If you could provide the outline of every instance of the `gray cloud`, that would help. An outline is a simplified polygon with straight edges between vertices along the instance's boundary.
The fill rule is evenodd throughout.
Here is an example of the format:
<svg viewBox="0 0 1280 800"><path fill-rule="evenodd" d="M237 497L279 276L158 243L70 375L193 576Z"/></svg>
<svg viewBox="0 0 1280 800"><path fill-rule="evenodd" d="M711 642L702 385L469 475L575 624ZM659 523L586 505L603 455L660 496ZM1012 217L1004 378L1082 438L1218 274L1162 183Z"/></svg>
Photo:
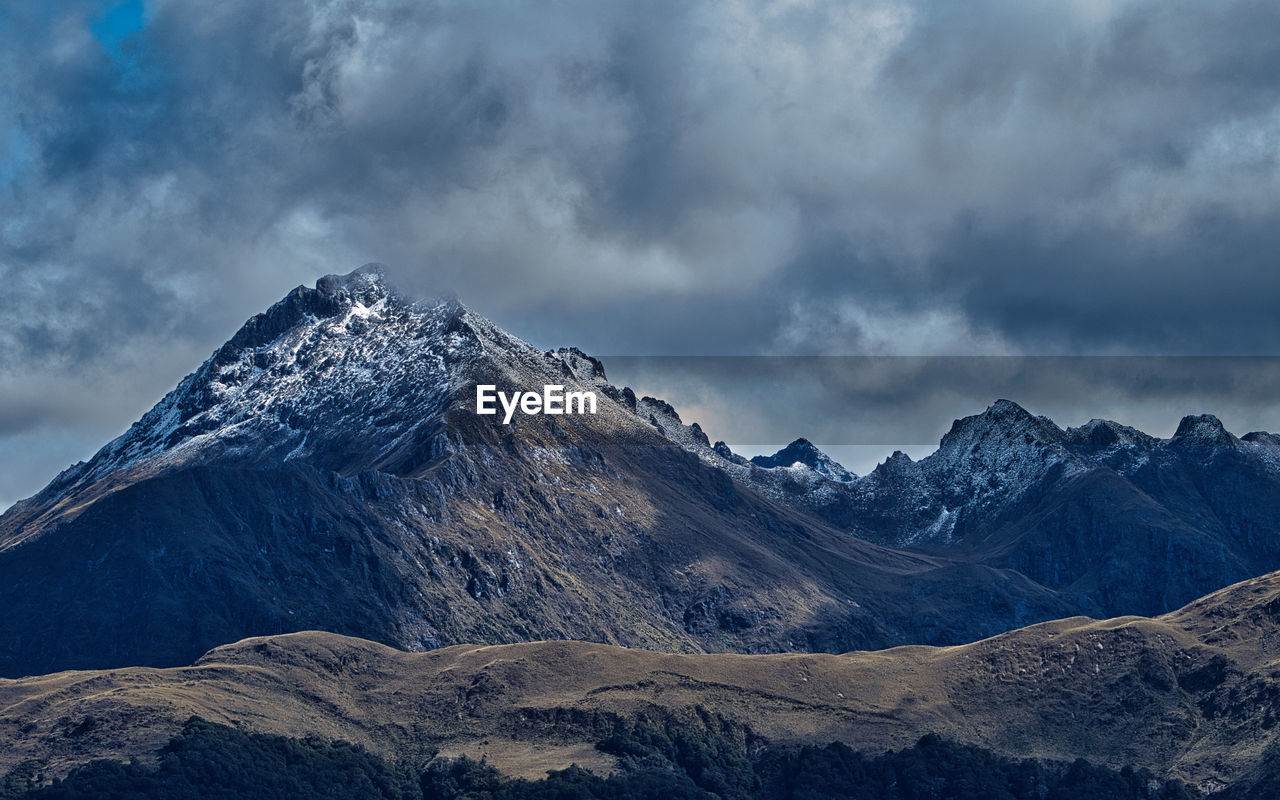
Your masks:
<svg viewBox="0 0 1280 800"><path fill-rule="evenodd" d="M248 317L298 284L375 259L391 264L399 281L424 295L447 291L537 343L629 354L1063 354L1086 353L1275 354L1280 346L1272 299L1280 293L1277 156L1280 151L1280 10L1264 2L895 2L553 3L285 2L147 2L142 30L114 32L99 3L61 2L0 10L0 60L10 78L0 92L0 401L11 409L0 437L62 436L65 451L87 452L124 426ZM76 414L21 398L74 386L99 402ZM37 486L0 477L0 503Z"/></svg>
<svg viewBox="0 0 1280 800"><path fill-rule="evenodd" d="M611 379L672 402L687 422L697 420L711 438L726 440L746 455L774 452L803 435L857 471L866 472L898 448L917 458L932 452L955 418L980 413L997 398L1009 398L1065 427L1081 425L1095 418L1116 419L1159 437L1171 436L1181 418L1190 413L1214 413L1238 436L1254 430L1280 430L1280 357L1035 356L783 356L691 357L615 357L604 361Z"/></svg>

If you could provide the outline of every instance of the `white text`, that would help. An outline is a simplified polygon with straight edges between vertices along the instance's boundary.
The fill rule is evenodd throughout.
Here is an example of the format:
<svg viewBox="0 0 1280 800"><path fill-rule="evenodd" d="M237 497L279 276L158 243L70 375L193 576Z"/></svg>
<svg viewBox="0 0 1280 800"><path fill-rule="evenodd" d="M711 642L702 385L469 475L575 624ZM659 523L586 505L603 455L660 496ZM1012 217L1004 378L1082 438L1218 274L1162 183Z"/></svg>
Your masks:
<svg viewBox="0 0 1280 800"><path fill-rule="evenodd" d="M526 415L546 414L551 415L596 413L597 399L593 391L564 391L564 385L544 385L542 392L515 392L509 393L498 391L496 385L482 384L476 386L476 413L480 415L497 415L499 403L503 412L503 424L509 424L518 409Z"/></svg>

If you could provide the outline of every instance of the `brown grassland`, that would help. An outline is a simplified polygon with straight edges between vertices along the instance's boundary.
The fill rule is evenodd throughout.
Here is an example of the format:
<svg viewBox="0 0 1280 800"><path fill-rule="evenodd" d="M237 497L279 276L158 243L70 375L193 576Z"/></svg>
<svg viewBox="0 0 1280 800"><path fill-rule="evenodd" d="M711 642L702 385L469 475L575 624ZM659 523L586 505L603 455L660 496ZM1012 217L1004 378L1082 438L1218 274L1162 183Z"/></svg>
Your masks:
<svg viewBox="0 0 1280 800"><path fill-rule="evenodd" d="M191 667L67 672L0 682L0 773L27 758L46 758L55 773L91 758L143 756L156 750L192 715L252 731L353 741L392 758L423 762L437 754L483 756L509 774L532 776L573 763L607 771L609 758L592 747L621 720L674 716L696 726L733 719L774 744L840 741L872 752L909 745L926 731L1014 756L1060 759L1080 757L1115 766L1133 764L1205 785L1231 780L1254 766L1275 737L1280 707L1280 573L1226 588L1162 618L1066 619L1033 626L974 643L942 648L916 646L845 654L669 654L577 641L450 647L423 653L406 653L367 641L318 632L249 639L211 651Z"/></svg>

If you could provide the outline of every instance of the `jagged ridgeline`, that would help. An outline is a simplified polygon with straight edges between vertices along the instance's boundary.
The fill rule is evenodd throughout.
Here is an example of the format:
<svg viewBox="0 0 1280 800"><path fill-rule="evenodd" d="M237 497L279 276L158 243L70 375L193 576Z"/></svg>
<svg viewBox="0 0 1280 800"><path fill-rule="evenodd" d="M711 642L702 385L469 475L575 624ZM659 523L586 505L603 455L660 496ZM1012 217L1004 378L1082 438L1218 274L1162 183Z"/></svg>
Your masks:
<svg viewBox="0 0 1280 800"><path fill-rule="evenodd" d="M317 629L357 636L415 651L451 644L577 639L679 652L848 651L911 643L958 644L1052 617L1164 612L1222 585L1280 567L1277 442L1267 433L1234 438L1211 418L1189 418L1167 442L1105 421L1066 431L1005 401L956 424L935 455L916 463L897 455L866 477L852 476L805 441L753 464L684 422L669 404L608 383L602 363L573 348L540 351L454 301L417 303L395 293L377 268L363 268L295 291L247 324L124 434L0 519L0 676L74 668L185 664L215 646L250 636ZM554 384L598 394L597 414L515 417L510 425L473 413L477 383L512 392Z"/></svg>

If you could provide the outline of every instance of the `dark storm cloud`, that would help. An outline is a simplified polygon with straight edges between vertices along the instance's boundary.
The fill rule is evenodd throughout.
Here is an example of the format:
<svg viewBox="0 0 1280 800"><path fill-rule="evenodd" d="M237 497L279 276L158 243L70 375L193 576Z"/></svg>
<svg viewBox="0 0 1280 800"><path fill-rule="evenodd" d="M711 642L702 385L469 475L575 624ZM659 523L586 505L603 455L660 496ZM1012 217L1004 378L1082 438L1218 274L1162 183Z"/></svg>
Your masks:
<svg viewBox="0 0 1280 800"><path fill-rule="evenodd" d="M573 343L605 354L1277 353L1280 339L1274 312L1280 134L1280 11L1265 2L930 2L474 3L165 0L161 2L12 4L0 11L0 215L0 399L77 389L100 399L84 416L36 409L10 430L10 443L47 433L67 455L84 455L125 425L252 314L298 284L375 259L391 264L398 282L425 294L450 291L516 332L549 346ZM0 500L35 487L0 488Z"/></svg>

